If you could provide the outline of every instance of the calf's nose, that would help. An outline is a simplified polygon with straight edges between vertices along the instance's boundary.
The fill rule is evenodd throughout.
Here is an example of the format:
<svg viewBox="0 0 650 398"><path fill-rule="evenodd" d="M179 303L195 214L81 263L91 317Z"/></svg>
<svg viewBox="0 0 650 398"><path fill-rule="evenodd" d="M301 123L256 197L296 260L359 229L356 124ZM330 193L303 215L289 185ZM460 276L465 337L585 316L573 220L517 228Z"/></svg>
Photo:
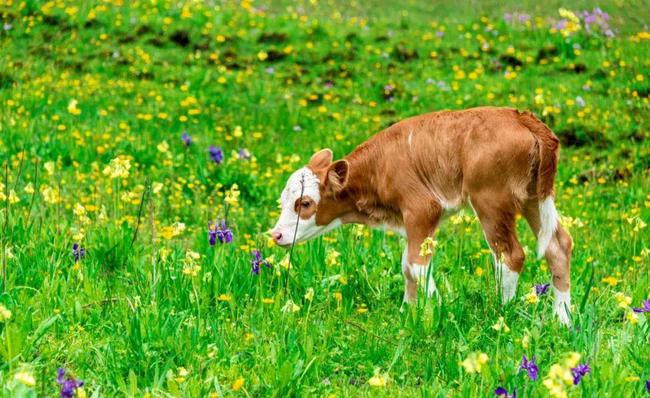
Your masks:
<svg viewBox="0 0 650 398"><path fill-rule="evenodd" d="M273 231L271 234L272 237L275 242L278 243L280 242L283 236L281 232L277 231Z"/></svg>

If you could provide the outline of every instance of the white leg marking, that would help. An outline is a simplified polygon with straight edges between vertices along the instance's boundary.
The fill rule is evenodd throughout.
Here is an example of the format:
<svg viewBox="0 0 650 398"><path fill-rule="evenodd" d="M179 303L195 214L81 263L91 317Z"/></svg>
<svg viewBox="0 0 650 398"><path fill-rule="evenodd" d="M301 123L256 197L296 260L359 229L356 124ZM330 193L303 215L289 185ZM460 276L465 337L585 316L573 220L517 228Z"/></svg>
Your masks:
<svg viewBox="0 0 650 398"><path fill-rule="evenodd" d="M408 257L408 247L405 247L403 252L401 261L402 269L403 274L405 283L404 292L403 303L410 303L415 301L415 299L409 297L408 289L410 282L408 277L410 276L409 270Z"/></svg>
<svg viewBox="0 0 650 398"><path fill-rule="evenodd" d="M411 277L417 281L418 287L424 290L428 298L431 298L437 292L437 288L433 277L430 273L429 269L429 265L409 264L408 266Z"/></svg>
<svg viewBox="0 0 650 398"><path fill-rule="evenodd" d="M495 256L494 255L495 267L495 274L497 279L497 283L501 285L500 286L503 302L504 304L512 300L515 296L519 277L519 273L516 272L509 269L509 267Z"/></svg>
<svg viewBox="0 0 650 398"><path fill-rule="evenodd" d="M538 233L538 259L541 259L544 255L558 226L558 214L554 204L553 198L549 196L539 203L540 229Z"/></svg>
<svg viewBox="0 0 650 398"><path fill-rule="evenodd" d="M571 306L570 290L563 292L559 291L554 285L553 288L555 294L555 298L553 306L553 311L558 317L561 323L568 326L570 321L569 318L569 313Z"/></svg>

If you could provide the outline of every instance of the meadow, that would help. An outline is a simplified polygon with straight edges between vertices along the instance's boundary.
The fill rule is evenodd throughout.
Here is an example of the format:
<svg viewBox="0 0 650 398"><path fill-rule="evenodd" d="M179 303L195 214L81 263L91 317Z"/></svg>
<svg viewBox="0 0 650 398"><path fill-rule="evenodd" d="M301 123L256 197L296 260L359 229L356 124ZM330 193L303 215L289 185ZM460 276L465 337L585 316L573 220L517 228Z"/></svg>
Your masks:
<svg viewBox="0 0 650 398"><path fill-rule="evenodd" d="M650 394L650 267L650 35L648 2L587 2L538 4L530 2L456 2L461 8L438 2L251 2L90 0L85 2L0 0L0 389L5 397L386 396L461 397L517 396L522 397L638 397ZM522 220L517 224L527 256L516 300L502 307L496 287L491 255L471 208L450 215L440 229L432 265L441 297L400 311L403 289L400 261L404 241L394 234L351 225L288 251L274 246L267 235L279 215L278 198L289 174L306 163L316 150L329 147L339 159L369 137L401 119L421 113L482 105L506 106L531 110L554 130L562 142L555 201L575 244L572 265L572 326L563 328L552 315L552 296L539 287L551 280L546 261L535 259L535 239Z"/></svg>

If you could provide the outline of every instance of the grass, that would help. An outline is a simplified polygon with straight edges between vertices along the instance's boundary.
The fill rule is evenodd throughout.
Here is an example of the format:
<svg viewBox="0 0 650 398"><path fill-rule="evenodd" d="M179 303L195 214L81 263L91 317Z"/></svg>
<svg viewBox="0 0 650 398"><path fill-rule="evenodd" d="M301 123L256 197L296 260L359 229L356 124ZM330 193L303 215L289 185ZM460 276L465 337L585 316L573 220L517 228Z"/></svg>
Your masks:
<svg viewBox="0 0 650 398"><path fill-rule="evenodd" d="M0 379L4 396L55 396L57 367L86 382L79 396L489 396L500 385L523 396L550 396L544 382L554 365L575 351L593 370L576 386L560 383L567 396L641 396L650 377L648 316L630 311L649 296L650 144L649 138L650 46L642 34L645 8L602 1L617 35L610 39L599 33L552 31L557 9L511 2L499 9L445 10L441 3L409 2L402 11L387 3L281 4L265 9L230 3L209 7L199 2L180 7L170 2L3 2L0 7L4 28L0 33L0 128L1 202ZM433 264L442 299L399 312L404 287L399 263L403 242L394 235L351 225L295 249L287 284L286 251L270 246L266 234L278 215L277 199L289 173L304 164L316 149L330 146L338 158L375 133L401 118L438 109L457 109L480 105L503 105L532 110L552 127L563 143L556 202L576 245L572 264L573 328L562 328L552 317L550 294L531 305L522 299L534 285L550 279L546 263L534 259L535 240L522 221L519 233L528 253L516 301L504 307L498 301L489 251L473 214L467 209L449 217L440 230ZM208 245L207 223L226 217L235 237L231 244ZM536 356L541 379L533 382L517 369L523 355ZM474 353L484 353L490 359L479 373L469 373L459 364ZM251 250L258 248L273 266L251 275ZM533 13L533 23L504 23L500 11ZM206 153L211 145L223 148L226 158L218 166ZM76 241L87 250L84 258L76 263L71 248ZM238 159L239 148L250 150L253 159ZM184 130L193 138L189 148L180 139ZM584 2L564 6L575 11L586 9ZM130 168L119 176L118 163L128 161ZM507 327L493 328L500 316Z"/></svg>

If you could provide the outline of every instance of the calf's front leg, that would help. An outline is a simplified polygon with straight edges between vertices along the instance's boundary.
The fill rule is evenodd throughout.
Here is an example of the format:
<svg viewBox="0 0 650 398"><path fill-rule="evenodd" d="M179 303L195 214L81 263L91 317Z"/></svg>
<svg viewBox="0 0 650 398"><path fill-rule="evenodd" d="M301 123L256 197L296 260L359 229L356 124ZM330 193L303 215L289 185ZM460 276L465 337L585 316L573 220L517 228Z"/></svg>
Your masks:
<svg viewBox="0 0 650 398"><path fill-rule="evenodd" d="M405 213L404 218L408 242L404 250L402 257L402 270L405 280L405 285L404 302L409 303L415 303L417 300L418 287L425 292L427 297L431 298L437 291L434 279L431 270L429 266L432 255L430 254L420 253L422 245L425 239L434 235L435 229L440 217L440 211L433 211L429 210L421 212Z"/></svg>

